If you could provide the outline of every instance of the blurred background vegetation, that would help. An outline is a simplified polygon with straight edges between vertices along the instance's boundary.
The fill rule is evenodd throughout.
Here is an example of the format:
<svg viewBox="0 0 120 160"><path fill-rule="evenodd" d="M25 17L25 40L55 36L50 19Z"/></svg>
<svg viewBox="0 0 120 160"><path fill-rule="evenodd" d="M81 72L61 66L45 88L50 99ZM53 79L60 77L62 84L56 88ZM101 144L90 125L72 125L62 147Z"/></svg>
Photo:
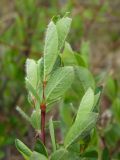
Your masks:
<svg viewBox="0 0 120 160"><path fill-rule="evenodd" d="M42 55L44 42L44 37L47 25L52 16L60 14L60 15L64 15L66 11L68 11L73 20L71 30L68 39L73 49L79 52L83 52L87 57L88 61L87 63L89 68L93 74L98 85L103 85L104 87L101 104L100 105L101 115L97 129L98 133L97 137L99 141L99 147L103 152L103 160L111 159L116 160L120 160L120 73L119 75L120 69L120 1L118 0L66 0L1 0L0 3L0 159L5 160L16 160L22 159L16 150L14 144L14 139L19 136L27 144L32 147L34 134L32 129L22 118L15 109L17 105L21 106L25 111L30 112L31 110L27 101L26 91L24 81L25 72L24 71L26 58L31 57L37 59ZM59 114L55 111L54 111L56 118Z"/></svg>

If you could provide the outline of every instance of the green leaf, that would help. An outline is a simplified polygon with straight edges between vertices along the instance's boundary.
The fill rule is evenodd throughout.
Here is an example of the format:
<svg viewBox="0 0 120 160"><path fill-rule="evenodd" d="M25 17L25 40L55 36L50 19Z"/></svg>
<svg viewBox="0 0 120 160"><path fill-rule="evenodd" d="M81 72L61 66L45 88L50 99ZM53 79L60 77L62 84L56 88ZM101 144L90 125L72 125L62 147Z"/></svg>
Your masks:
<svg viewBox="0 0 120 160"><path fill-rule="evenodd" d="M40 130L40 120L41 114L40 110L33 110L30 120L31 120L31 123L34 129L35 128L36 130Z"/></svg>
<svg viewBox="0 0 120 160"><path fill-rule="evenodd" d="M71 104L67 103L62 103L62 105L60 107L60 115L63 122L63 124L64 122L66 126L69 127L72 125L73 121L73 111L71 106L73 106ZM65 129L65 128L66 127L62 128Z"/></svg>
<svg viewBox="0 0 120 160"><path fill-rule="evenodd" d="M114 122L110 124L109 125L109 126L104 129L104 136L109 147L110 146L112 148L116 145L120 138L120 133L119 135L120 131L119 133L120 129L120 127L119 123L114 123Z"/></svg>
<svg viewBox="0 0 120 160"><path fill-rule="evenodd" d="M54 127L53 123L52 118L50 118L49 125L49 127L51 139L53 150L54 151L56 151L56 143L55 138Z"/></svg>
<svg viewBox="0 0 120 160"><path fill-rule="evenodd" d="M50 103L54 101L59 98L61 98L71 85L73 81L74 76L73 67L62 67L58 69L51 75L51 77L48 82L46 88L45 92L47 103Z"/></svg>
<svg viewBox="0 0 120 160"><path fill-rule="evenodd" d="M29 81L32 86L35 90L38 89L38 88L43 80L43 66L44 68L43 63L43 58L41 58L37 61L36 61L32 59L27 59L26 62L26 77Z"/></svg>
<svg viewBox="0 0 120 160"><path fill-rule="evenodd" d="M68 17L65 17L61 18L61 19L57 21L56 25L58 34L58 46L59 52L61 50L64 44L66 38L69 32L72 20L72 19Z"/></svg>
<svg viewBox="0 0 120 160"><path fill-rule="evenodd" d="M30 117L18 106L17 105L16 109L21 115L21 116L29 122L30 122Z"/></svg>
<svg viewBox="0 0 120 160"><path fill-rule="evenodd" d="M29 160L30 156L32 155L32 151L22 142L18 139L16 139L15 142L16 147L18 151L22 154L25 159L25 160Z"/></svg>
<svg viewBox="0 0 120 160"><path fill-rule="evenodd" d="M77 66L75 67L74 68L75 73L76 77L76 78L79 82L84 91L85 91L90 87L93 89L95 89L95 82L93 77L91 73L88 69L84 67Z"/></svg>
<svg viewBox="0 0 120 160"><path fill-rule="evenodd" d="M37 74L38 84L38 88L39 86L43 81L43 76L44 66L44 62L43 57L41 58L37 61Z"/></svg>
<svg viewBox="0 0 120 160"><path fill-rule="evenodd" d="M77 65L84 67L87 67L85 62L82 56L78 53L74 53L75 57L77 61Z"/></svg>
<svg viewBox="0 0 120 160"><path fill-rule="evenodd" d="M71 89L68 93L68 97L69 96L72 98L70 99L74 99L72 100L76 102L77 99L78 101L79 102L82 97L90 86L92 89L95 89L95 83L94 79L92 75L87 68L78 66L75 66L74 69L75 75L75 79L72 85L72 91ZM71 96L73 95L70 93L74 93L75 97L76 98L72 97Z"/></svg>
<svg viewBox="0 0 120 160"><path fill-rule="evenodd" d="M52 17L52 21L56 24L56 22L60 19L60 15L56 15Z"/></svg>
<svg viewBox="0 0 120 160"><path fill-rule="evenodd" d="M66 66L73 65L77 65L77 59L76 59L73 51L69 43L67 42L65 42L65 46L62 54L61 55L62 60L65 66L66 64Z"/></svg>
<svg viewBox="0 0 120 160"><path fill-rule="evenodd" d="M37 64L35 60L31 59L27 59L26 62L26 76L33 88L36 89L37 85L37 80L38 82L37 77Z"/></svg>
<svg viewBox="0 0 120 160"><path fill-rule="evenodd" d="M109 151L107 147L105 147L102 153L102 160L110 160L111 159Z"/></svg>
<svg viewBox="0 0 120 160"><path fill-rule="evenodd" d="M88 69L84 67L79 66L75 66L74 69L74 80L72 84L70 89L66 92L65 96L65 100L69 103L71 103L72 101L73 105L79 105L81 99L89 87L93 89L94 91L95 87L95 81L92 75Z"/></svg>
<svg viewBox="0 0 120 160"><path fill-rule="evenodd" d="M96 150L91 150L93 149L87 151L82 154L82 157L87 158L91 158L89 159L93 160L91 159L96 160L98 159L98 154Z"/></svg>
<svg viewBox="0 0 120 160"><path fill-rule="evenodd" d="M50 160L67 160L65 158L67 157L68 159L67 154L68 156L68 151L65 149L60 149L58 150L52 154Z"/></svg>
<svg viewBox="0 0 120 160"><path fill-rule="evenodd" d="M53 68L52 72L53 72L60 67L61 67L61 56L60 58L59 54L53 67ZM51 74L52 74L53 73L51 73Z"/></svg>
<svg viewBox="0 0 120 160"><path fill-rule="evenodd" d="M40 140L37 140L35 144L34 150L39 153L47 157L48 157L48 154L44 145Z"/></svg>
<svg viewBox="0 0 120 160"><path fill-rule="evenodd" d="M81 112L81 116L79 113L80 116L78 118L78 115L74 123L68 132L65 138L64 143L64 144L66 148L70 146L71 144L76 142L76 141L81 139L85 137L86 135L90 133L91 129L93 129L95 125L98 118L98 114L96 113L90 112L92 113L84 112L85 111Z"/></svg>
<svg viewBox="0 0 120 160"><path fill-rule="evenodd" d="M61 149L57 150L51 155L50 160L80 160L80 157L76 156L75 153L71 153L69 152L64 148L59 148Z"/></svg>
<svg viewBox="0 0 120 160"><path fill-rule="evenodd" d="M45 156L41 154L34 151L29 160L48 160Z"/></svg>
<svg viewBox="0 0 120 160"><path fill-rule="evenodd" d="M119 123L120 121L120 99L119 98L115 98L117 99L114 99L112 106L112 110L115 117L114 117Z"/></svg>
<svg viewBox="0 0 120 160"><path fill-rule="evenodd" d="M61 121L53 121L53 127L55 128L59 128L61 124ZM49 121L46 125L46 129L50 128L49 127Z"/></svg>
<svg viewBox="0 0 120 160"><path fill-rule="evenodd" d="M96 88L95 92L94 105L94 111L100 112L99 111L99 106L98 108L99 104L99 103L101 95L103 88L104 87L100 86Z"/></svg>
<svg viewBox="0 0 120 160"><path fill-rule="evenodd" d="M51 21L48 26L45 40L44 53L44 79L45 81L48 75L52 70L55 63L56 59L58 55L58 37L57 32L56 25Z"/></svg>
<svg viewBox="0 0 120 160"><path fill-rule="evenodd" d="M89 54L90 50L89 43L88 41L82 41L81 47L80 50L81 55L84 60L86 64L87 67L89 64Z"/></svg>
<svg viewBox="0 0 120 160"><path fill-rule="evenodd" d="M70 66L70 65L74 66L79 65L80 66L84 66L85 68L86 65L83 59L80 55L80 54L74 52L71 47L69 43L67 42L65 42L65 46L62 55L61 53L61 58L63 62L64 65L66 66Z"/></svg>
<svg viewBox="0 0 120 160"><path fill-rule="evenodd" d="M115 80L110 76L108 76L106 83L106 93L108 97L110 100L114 100L115 96L116 98L117 92L117 88L118 88L116 80Z"/></svg>
<svg viewBox="0 0 120 160"><path fill-rule="evenodd" d="M27 78L25 78L26 86L26 87L29 91L31 94L32 92L32 94L36 99L39 103L40 102L40 98L37 93L37 92L33 87Z"/></svg>
<svg viewBox="0 0 120 160"><path fill-rule="evenodd" d="M94 93L92 89L90 87L86 92L82 99L77 113L76 120L81 116L81 112L84 112L82 111L87 112L91 112L93 110L94 104Z"/></svg>
<svg viewBox="0 0 120 160"><path fill-rule="evenodd" d="M92 112L94 105L94 93L92 89L90 87L86 92L82 99L78 109L77 115L74 123L67 134L67 135L65 139L65 146L67 147L73 143L78 139L85 137L88 132L90 132L90 131L94 126L97 120L98 114Z"/></svg>

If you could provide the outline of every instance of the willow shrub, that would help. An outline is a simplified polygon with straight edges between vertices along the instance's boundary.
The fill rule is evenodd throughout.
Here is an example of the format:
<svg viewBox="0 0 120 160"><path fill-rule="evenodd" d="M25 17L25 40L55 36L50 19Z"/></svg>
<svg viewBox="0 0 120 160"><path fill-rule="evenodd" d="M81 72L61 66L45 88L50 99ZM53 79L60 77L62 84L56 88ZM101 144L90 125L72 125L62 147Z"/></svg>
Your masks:
<svg viewBox="0 0 120 160"><path fill-rule="evenodd" d="M16 108L22 116L32 125L36 132L36 142L33 150L29 149L24 143L17 139L15 141L16 146L19 152L21 153L25 160L64 160L75 160L84 159L84 154L80 152L80 142L92 133L98 119L98 103L100 96L101 91L99 88L96 90L94 79L88 69L85 57L82 53L81 55L73 51L66 39L70 29L72 19L66 16L60 18L59 16L53 17L49 24L46 32L44 50L44 55L37 61L30 59L26 59L26 78L25 76L26 87L28 91L28 99L33 109L31 116L29 116L19 107ZM55 132L54 128L57 122L50 118L49 123L49 131L51 139L51 144L52 148L51 153L48 154L47 148L46 137L46 127L47 127L45 118L47 113L52 110L55 102L58 102L63 109L60 115L65 118L64 112L69 120L70 124L68 126L66 130L64 130L63 143L56 143ZM72 107L75 112L69 116L69 111L65 112L65 104L72 105Z"/></svg>

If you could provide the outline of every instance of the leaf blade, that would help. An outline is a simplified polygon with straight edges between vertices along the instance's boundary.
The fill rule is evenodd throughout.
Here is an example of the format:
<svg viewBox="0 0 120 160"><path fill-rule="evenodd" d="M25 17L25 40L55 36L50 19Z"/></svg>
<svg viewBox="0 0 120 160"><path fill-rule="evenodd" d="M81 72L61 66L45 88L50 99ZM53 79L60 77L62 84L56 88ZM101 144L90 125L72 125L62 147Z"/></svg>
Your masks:
<svg viewBox="0 0 120 160"><path fill-rule="evenodd" d="M97 121L98 117L98 114L93 112L90 113L86 112L81 112L81 118L80 116L78 120L78 117L68 132L65 138L64 143L65 147L68 148L71 144L75 142L79 139L83 138L92 130L95 125Z"/></svg>
<svg viewBox="0 0 120 160"><path fill-rule="evenodd" d="M39 95L38 96L37 92L33 87L27 78L25 78L26 86L26 88L31 92L29 93L33 93L32 94L36 99L39 103L41 101Z"/></svg>
<svg viewBox="0 0 120 160"><path fill-rule="evenodd" d="M26 62L26 76L29 81L34 89L36 89L37 85L37 64L35 60L31 59L27 59Z"/></svg>
<svg viewBox="0 0 120 160"><path fill-rule="evenodd" d="M47 84L45 92L47 103L56 99L60 98L71 85L73 81L74 76L73 67L62 67L58 69L57 69L53 74Z"/></svg>
<svg viewBox="0 0 120 160"><path fill-rule="evenodd" d="M77 114L76 119L81 115L81 112L85 111L83 112L87 111L85 112L91 112L93 110L94 104L94 93L92 89L90 88L88 88L88 89L84 95L81 101Z"/></svg>
<svg viewBox="0 0 120 160"><path fill-rule="evenodd" d="M32 114L31 115L30 121L33 127L34 128L39 131L40 129L40 118L41 114L40 110L33 110Z"/></svg>
<svg viewBox="0 0 120 160"><path fill-rule="evenodd" d="M65 17L61 18L61 19L57 21L56 25L58 34L58 43L59 41L58 45L59 43L58 47L59 51L60 51L64 44L66 38L69 32L72 20L72 19L68 17Z"/></svg>
<svg viewBox="0 0 120 160"><path fill-rule="evenodd" d="M34 149L34 151L35 151L47 157L48 157L48 154L46 149L43 143L38 139L36 142Z"/></svg>
<svg viewBox="0 0 120 160"><path fill-rule="evenodd" d="M29 159L32 154L32 151L22 142L18 139L15 140L15 145L17 149L23 156L26 160L30 160Z"/></svg>
<svg viewBox="0 0 120 160"><path fill-rule="evenodd" d="M34 151L29 160L48 160L45 156L39 153Z"/></svg>
<svg viewBox="0 0 120 160"><path fill-rule="evenodd" d="M46 80L46 78L50 72L51 72L54 65L57 57L58 55L58 37L57 32L56 25L51 21L48 26L45 40L44 53L44 80Z"/></svg>

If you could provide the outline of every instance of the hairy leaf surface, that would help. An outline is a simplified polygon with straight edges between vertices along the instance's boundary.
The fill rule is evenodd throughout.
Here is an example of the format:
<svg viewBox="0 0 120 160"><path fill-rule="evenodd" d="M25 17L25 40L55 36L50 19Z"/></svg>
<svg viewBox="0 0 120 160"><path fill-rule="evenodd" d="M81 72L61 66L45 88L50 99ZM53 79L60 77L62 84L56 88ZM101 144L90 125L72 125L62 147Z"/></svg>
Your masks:
<svg viewBox="0 0 120 160"><path fill-rule="evenodd" d="M69 32L72 20L72 19L68 17L64 17L59 20L58 21L56 24L58 35L58 43L59 41L58 46L58 48L60 51L63 46L66 38Z"/></svg>
<svg viewBox="0 0 120 160"><path fill-rule="evenodd" d="M31 59L27 59L26 62L26 76L29 81L33 87L34 88L36 89L37 83L37 64L35 60Z"/></svg>
<svg viewBox="0 0 120 160"><path fill-rule="evenodd" d="M58 69L51 75L51 77L48 82L46 88L45 92L47 103L49 103L63 96L63 95L71 85L73 81L74 76L73 67L62 67Z"/></svg>
<svg viewBox="0 0 120 160"><path fill-rule="evenodd" d="M50 72L51 72L54 65L57 57L58 55L58 38L56 26L54 23L54 22L51 21L48 26L45 40L44 53L44 80L45 80Z"/></svg>

